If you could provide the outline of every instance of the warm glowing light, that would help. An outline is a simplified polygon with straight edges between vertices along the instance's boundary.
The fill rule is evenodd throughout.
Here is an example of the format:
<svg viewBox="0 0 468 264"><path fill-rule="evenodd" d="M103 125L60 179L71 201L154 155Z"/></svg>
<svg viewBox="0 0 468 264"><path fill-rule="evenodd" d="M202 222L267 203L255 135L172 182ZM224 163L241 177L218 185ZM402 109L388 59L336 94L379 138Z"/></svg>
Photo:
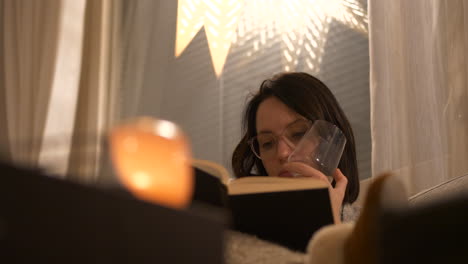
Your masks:
<svg viewBox="0 0 468 264"><path fill-rule="evenodd" d="M201 1L179 0L178 5L177 34L176 32L176 57L180 55L196 34L200 30L202 26L205 26L205 31L209 46L212 62L216 75L219 76L223 69L231 44L233 41L243 4L243 0L209 0Z"/></svg>
<svg viewBox="0 0 468 264"><path fill-rule="evenodd" d="M154 129L155 134L163 137L169 139L174 138L176 137L177 129L176 125L174 123L167 121L163 120L159 120L161 121L155 123Z"/></svg>
<svg viewBox="0 0 468 264"><path fill-rule="evenodd" d="M177 36L176 43L175 56L178 57L185 49L199 30L200 30L203 25L203 15L204 9L200 0L178 0L177 27Z"/></svg>
<svg viewBox="0 0 468 264"><path fill-rule="evenodd" d="M297 66L299 57L304 53L305 59L305 64L311 72L318 72L320 66L330 24L334 20L340 22L349 27L360 32L367 34L367 17L364 9L357 0L286 0L278 17L278 23L281 27L280 31L283 47L283 68L286 70L294 70Z"/></svg>
<svg viewBox="0 0 468 264"><path fill-rule="evenodd" d="M334 20L339 22L359 32L367 34L367 16L365 10L358 0L251 0L247 1L235 0L179 0L178 9L176 44L176 56L180 55L203 25L205 30L215 73L219 76L222 72L231 44L242 45L251 42L252 48L246 51L247 56L251 56L256 52L261 52L262 48L271 46L279 35L282 45L283 69L288 70L294 70L297 66L299 57L303 54L305 58L305 65L312 71L318 71L325 45L330 24Z"/></svg>
<svg viewBox="0 0 468 264"><path fill-rule="evenodd" d="M121 182L136 196L144 200L175 208L184 208L190 203L193 190L193 170L191 166L191 155L187 139L176 125L168 121L143 118L113 128L110 134L110 151L113 163Z"/></svg>
<svg viewBox="0 0 468 264"><path fill-rule="evenodd" d="M133 173L132 177L134 181L134 187L141 190L147 189L151 184L151 176L149 175L145 172L138 171L138 172Z"/></svg>

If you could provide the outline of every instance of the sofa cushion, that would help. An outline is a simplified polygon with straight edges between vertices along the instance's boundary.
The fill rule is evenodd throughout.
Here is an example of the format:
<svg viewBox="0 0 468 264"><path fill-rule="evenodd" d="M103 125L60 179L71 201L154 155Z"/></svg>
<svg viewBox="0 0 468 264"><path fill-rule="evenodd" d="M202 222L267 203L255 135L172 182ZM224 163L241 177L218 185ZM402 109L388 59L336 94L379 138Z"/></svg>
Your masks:
<svg viewBox="0 0 468 264"><path fill-rule="evenodd" d="M449 180L438 185L427 189L420 192L410 197L409 200L410 205L423 204L437 200L444 199L449 199L460 194L468 192L468 174Z"/></svg>

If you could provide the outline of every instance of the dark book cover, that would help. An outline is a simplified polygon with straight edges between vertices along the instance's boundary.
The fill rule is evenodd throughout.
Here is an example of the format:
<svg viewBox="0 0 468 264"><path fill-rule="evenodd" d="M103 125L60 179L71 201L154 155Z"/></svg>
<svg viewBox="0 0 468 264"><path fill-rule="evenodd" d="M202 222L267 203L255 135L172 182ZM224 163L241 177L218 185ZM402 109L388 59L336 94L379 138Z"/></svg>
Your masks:
<svg viewBox="0 0 468 264"><path fill-rule="evenodd" d="M314 232L323 226L333 223L333 219L328 189L324 188L317 189L299 190L257 193L234 195L229 195L229 205L232 214L233 228L235 230L257 236L258 238L273 242L297 251L305 252L307 246Z"/></svg>

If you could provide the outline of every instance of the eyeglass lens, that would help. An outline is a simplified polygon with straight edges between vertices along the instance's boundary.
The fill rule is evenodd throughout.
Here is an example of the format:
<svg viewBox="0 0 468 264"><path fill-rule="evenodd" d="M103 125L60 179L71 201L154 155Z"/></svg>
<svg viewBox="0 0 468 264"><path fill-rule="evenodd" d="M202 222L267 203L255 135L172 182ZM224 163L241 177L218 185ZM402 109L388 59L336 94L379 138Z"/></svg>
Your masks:
<svg viewBox="0 0 468 264"><path fill-rule="evenodd" d="M289 147L294 148L296 144L300 141L310 127L311 126L310 122L306 121L299 121L293 123L286 128L281 135L278 136L272 133L263 133L256 136L252 141L252 149L258 157L262 159L266 159L270 158L276 154L277 150L278 143L281 137L285 139Z"/></svg>

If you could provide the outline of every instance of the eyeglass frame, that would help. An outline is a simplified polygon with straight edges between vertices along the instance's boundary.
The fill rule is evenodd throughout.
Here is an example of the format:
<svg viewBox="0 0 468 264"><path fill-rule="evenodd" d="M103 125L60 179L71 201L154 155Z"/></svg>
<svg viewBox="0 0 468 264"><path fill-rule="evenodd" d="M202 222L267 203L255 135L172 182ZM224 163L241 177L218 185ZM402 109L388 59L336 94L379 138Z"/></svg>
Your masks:
<svg viewBox="0 0 468 264"><path fill-rule="evenodd" d="M287 129L294 124L298 123L300 121L307 123L309 125L308 130L313 126L314 121L307 119L303 118L299 118L291 123L283 129L283 130L279 135L275 135L273 132L266 132L273 135L275 139L276 143L280 142L279 141L279 138L284 137L285 137L284 134ZM250 148L253 153L258 159L263 160L260 155L259 153L256 153L254 144L254 140L258 137L258 133L256 135L250 138L247 142ZM290 148L294 148L295 147L293 143L287 138L285 138L286 143L291 143L291 145L287 144ZM276 145L276 152L278 151L277 148L278 144L277 143Z"/></svg>

